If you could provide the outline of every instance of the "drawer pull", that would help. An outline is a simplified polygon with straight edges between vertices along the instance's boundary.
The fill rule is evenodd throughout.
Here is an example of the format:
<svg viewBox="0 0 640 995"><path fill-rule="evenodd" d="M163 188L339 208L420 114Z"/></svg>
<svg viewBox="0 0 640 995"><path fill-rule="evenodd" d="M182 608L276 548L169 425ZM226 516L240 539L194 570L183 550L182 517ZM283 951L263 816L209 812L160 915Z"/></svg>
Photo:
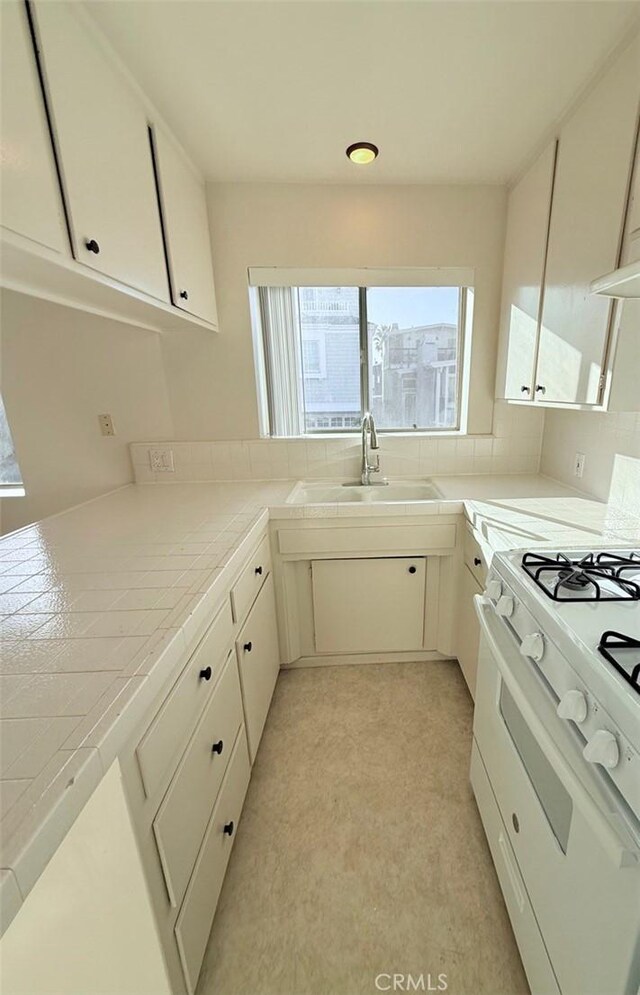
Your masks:
<svg viewBox="0 0 640 995"><path fill-rule="evenodd" d="M261 576L263 572L263 567L261 566L259 566L255 568L255 574L259 576Z"/></svg>
<svg viewBox="0 0 640 995"><path fill-rule="evenodd" d="M85 246L88 251L99 255L100 249L98 242L94 239L89 239L85 241Z"/></svg>
<svg viewBox="0 0 640 995"><path fill-rule="evenodd" d="M234 822L230 821L229 823L225 824L223 829L223 833L231 837L234 831Z"/></svg>
<svg viewBox="0 0 640 995"><path fill-rule="evenodd" d="M181 299L186 300L188 299L188 292L185 290L181 290L179 295Z"/></svg>
<svg viewBox="0 0 640 995"><path fill-rule="evenodd" d="M224 744L222 740L220 740L212 745L212 753L219 755L222 754Z"/></svg>
<svg viewBox="0 0 640 995"><path fill-rule="evenodd" d="M212 670L211 666L207 666L207 667L201 670L200 669L199 678L208 681L211 679L212 674Z"/></svg>
<svg viewBox="0 0 640 995"><path fill-rule="evenodd" d="M512 822L514 829L517 834L520 830L520 826L518 818L516 814L517 813L512 813Z"/></svg>
<svg viewBox="0 0 640 995"><path fill-rule="evenodd" d="M481 558L477 557L474 557L474 561L473 561L475 566L481 566L482 562Z"/></svg>
<svg viewBox="0 0 640 995"><path fill-rule="evenodd" d="M412 565L408 568L408 572L411 574L415 574L416 572L416 567Z"/></svg>
<svg viewBox="0 0 640 995"><path fill-rule="evenodd" d="M250 641L246 643L245 643L242 649L246 652L251 652L252 648L252 642Z"/></svg>

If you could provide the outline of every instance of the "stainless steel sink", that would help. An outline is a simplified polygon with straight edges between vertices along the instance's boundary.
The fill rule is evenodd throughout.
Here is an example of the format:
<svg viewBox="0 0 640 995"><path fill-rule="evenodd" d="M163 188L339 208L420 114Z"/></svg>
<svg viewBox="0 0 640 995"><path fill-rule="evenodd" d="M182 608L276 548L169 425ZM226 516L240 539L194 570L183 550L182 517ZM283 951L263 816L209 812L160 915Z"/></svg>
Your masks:
<svg viewBox="0 0 640 995"><path fill-rule="evenodd" d="M357 482L349 483L326 481L300 481L287 499L287 503L296 504L348 503L366 504L397 503L439 500L443 496L429 479L423 480L402 480L392 481L387 485L373 485L367 486Z"/></svg>

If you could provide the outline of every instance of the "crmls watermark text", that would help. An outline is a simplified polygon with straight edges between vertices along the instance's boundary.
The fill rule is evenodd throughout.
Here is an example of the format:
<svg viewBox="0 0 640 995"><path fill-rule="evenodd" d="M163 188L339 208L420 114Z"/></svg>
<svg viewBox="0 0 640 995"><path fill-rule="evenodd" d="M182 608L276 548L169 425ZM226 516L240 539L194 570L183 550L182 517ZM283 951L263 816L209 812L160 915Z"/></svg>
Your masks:
<svg viewBox="0 0 640 995"><path fill-rule="evenodd" d="M375 981L376 990L384 992L442 992L448 989L447 974L440 974L433 976L429 973L425 974L381 973L376 976Z"/></svg>

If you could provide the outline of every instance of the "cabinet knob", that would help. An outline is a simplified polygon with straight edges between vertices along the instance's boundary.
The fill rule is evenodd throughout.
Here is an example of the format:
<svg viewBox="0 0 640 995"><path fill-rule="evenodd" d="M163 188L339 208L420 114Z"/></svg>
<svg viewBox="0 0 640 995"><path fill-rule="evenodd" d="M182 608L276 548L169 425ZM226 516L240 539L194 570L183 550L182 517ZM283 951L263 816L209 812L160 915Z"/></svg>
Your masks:
<svg viewBox="0 0 640 995"><path fill-rule="evenodd" d="M245 643L243 647L244 651L247 652L251 652L252 648L252 642L250 641L246 643Z"/></svg>
<svg viewBox="0 0 640 995"><path fill-rule="evenodd" d="M512 822L514 829L517 834L520 830L520 826L518 817L516 813L512 813Z"/></svg>
<svg viewBox="0 0 640 995"><path fill-rule="evenodd" d="M538 384L535 388L536 393L540 393L545 394L546 392L546 387L542 385Z"/></svg>
<svg viewBox="0 0 640 995"><path fill-rule="evenodd" d="M529 386L523 385L522 385L520 389L521 389L521 393L530 393L531 389Z"/></svg>
<svg viewBox="0 0 640 995"><path fill-rule="evenodd" d="M482 561L481 558L478 557L474 557L474 561L473 561L475 566L480 566L482 565Z"/></svg>
<svg viewBox="0 0 640 995"><path fill-rule="evenodd" d="M417 568L413 565L408 568L408 572L411 574L415 574Z"/></svg>
<svg viewBox="0 0 640 995"><path fill-rule="evenodd" d="M232 836L234 831L234 822L230 821L229 823L225 824L223 829L223 833L229 836Z"/></svg>
<svg viewBox="0 0 640 995"><path fill-rule="evenodd" d="M85 246L87 250L95 254L97 254L101 251L98 243L95 239L85 240Z"/></svg>
<svg viewBox="0 0 640 995"><path fill-rule="evenodd" d="M263 567L261 566L259 566L255 568L255 574L259 576L261 576L263 572Z"/></svg>
<svg viewBox="0 0 640 995"><path fill-rule="evenodd" d="M220 740L212 745L212 753L219 755L222 753L224 744L222 740Z"/></svg>
<svg viewBox="0 0 640 995"><path fill-rule="evenodd" d="M186 300L188 299L188 292L185 290L181 290L179 294L180 298Z"/></svg>
<svg viewBox="0 0 640 995"><path fill-rule="evenodd" d="M201 670L200 669L199 678L208 681L211 679L212 673L212 667L208 666Z"/></svg>

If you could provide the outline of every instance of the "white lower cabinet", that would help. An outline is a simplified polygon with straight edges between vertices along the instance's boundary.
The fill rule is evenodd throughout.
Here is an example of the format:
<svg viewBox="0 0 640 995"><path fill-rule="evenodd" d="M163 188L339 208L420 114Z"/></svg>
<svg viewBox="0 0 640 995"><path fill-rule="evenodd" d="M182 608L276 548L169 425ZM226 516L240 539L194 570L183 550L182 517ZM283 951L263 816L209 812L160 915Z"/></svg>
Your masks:
<svg viewBox="0 0 640 995"><path fill-rule="evenodd" d="M254 762L274 690L280 666L280 661L273 580L270 576L265 583L251 610L236 642L236 649L241 683L246 725L251 761Z"/></svg>
<svg viewBox="0 0 640 995"><path fill-rule="evenodd" d="M159 697L142 727L134 733L121 758L126 789L173 994L191 995L195 990L250 777L280 667L280 655L268 535L264 532L248 548L248 555L223 592L206 631L170 686Z"/></svg>
<svg viewBox="0 0 640 995"><path fill-rule="evenodd" d="M315 648L318 653L346 653L421 650L424 645L426 576L426 557L386 557L363 559L315 560L311 563L315 632Z"/></svg>
<svg viewBox="0 0 640 995"><path fill-rule="evenodd" d="M197 726L186 752L169 789L163 800L153 825L171 904L178 906L184 894L213 804L221 785L229 755L243 719L242 706L236 663L231 650L222 674L205 712Z"/></svg>
<svg viewBox="0 0 640 995"><path fill-rule="evenodd" d="M480 632L474 605L474 595L482 593L483 589L469 569L465 564L462 568L462 577L460 587L460 601L457 655L462 672L472 697L475 699L475 691Z"/></svg>
<svg viewBox="0 0 640 995"><path fill-rule="evenodd" d="M191 995L195 990L224 877L235 838L236 828L239 820L250 778L250 768L245 731L240 729L220 793L207 828L206 834L175 928L175 934L188 990Z"/></svg>

